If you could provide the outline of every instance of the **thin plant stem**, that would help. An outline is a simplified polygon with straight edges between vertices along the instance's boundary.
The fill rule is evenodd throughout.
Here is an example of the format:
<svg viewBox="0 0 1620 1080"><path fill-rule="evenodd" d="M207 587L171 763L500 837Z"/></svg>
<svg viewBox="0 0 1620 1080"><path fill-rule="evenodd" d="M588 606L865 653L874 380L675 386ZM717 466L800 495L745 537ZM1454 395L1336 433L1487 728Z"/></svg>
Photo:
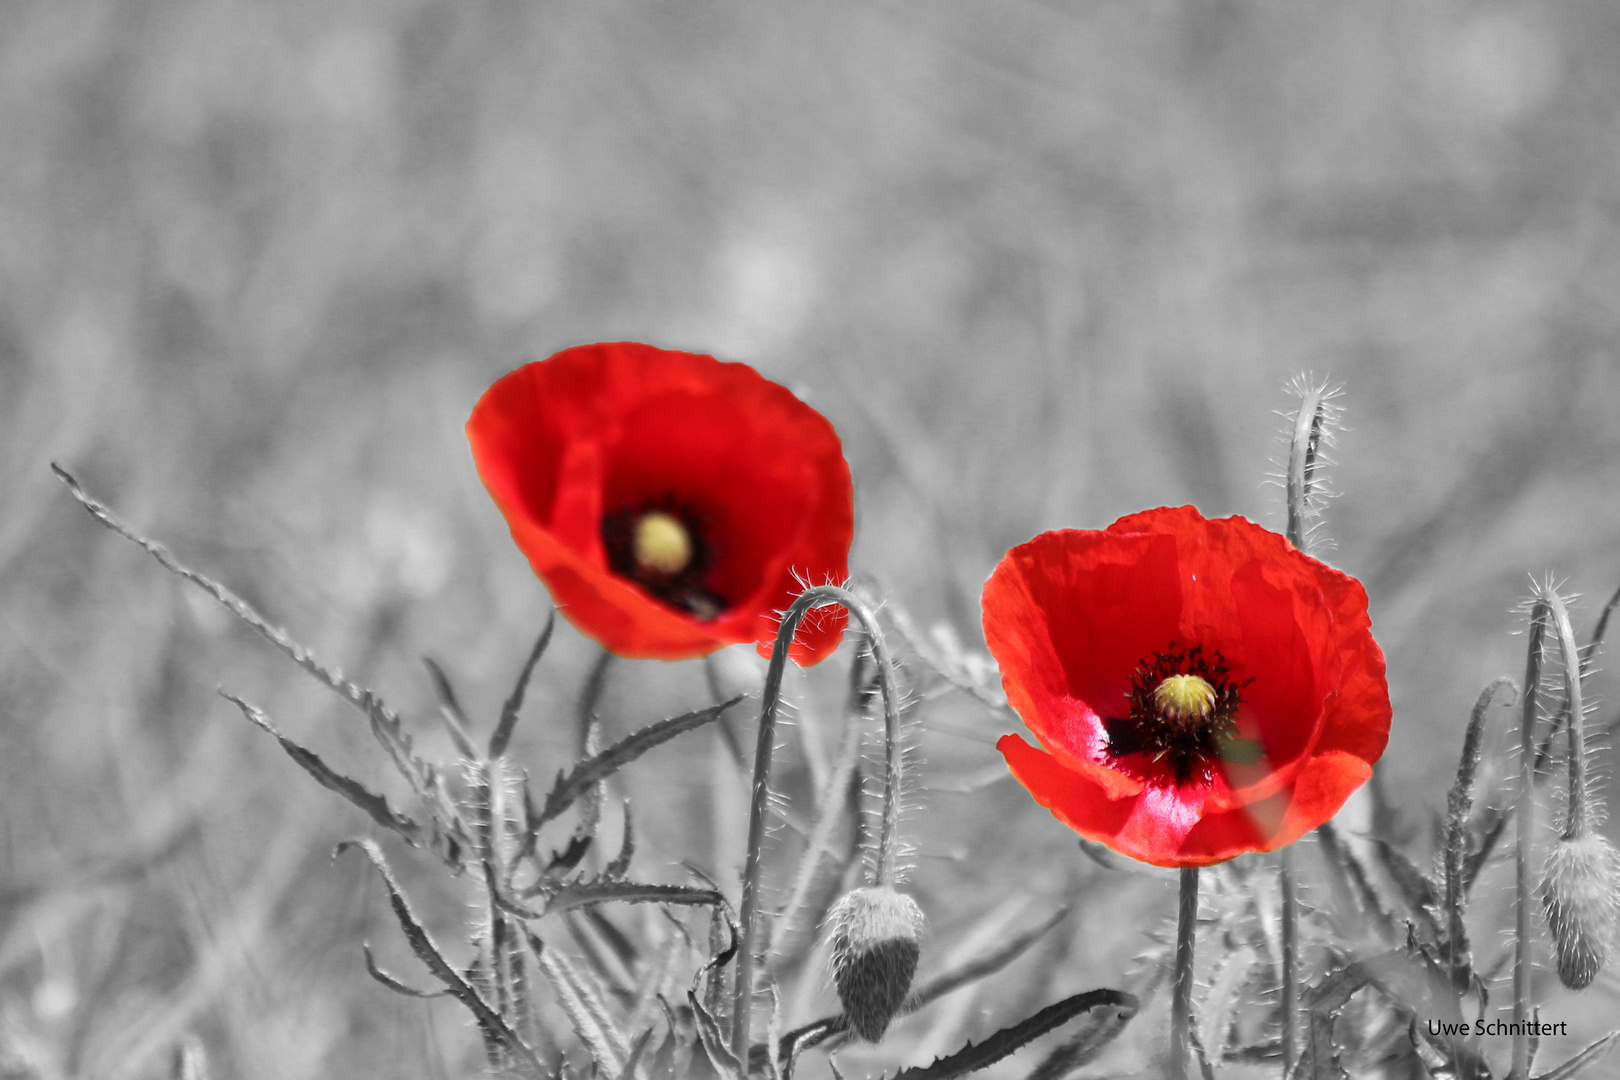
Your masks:
<svg viewBox="0 0 1620 1080"><path fill-rule="evenodd" d="M1291 436L1286 476L1287 538L1296 549L1304 552L1306 545L1306 519L1319 466L1319 453L1328 416L1328 400L1331 394L1325 385L1314 387L1302 380L1299 384L1302 398ZM1282 1045L1285 1077L1291 1075L1296 1060L1297 1036L1298 990L1297 976L1298 904L1292 846L1280 852L1279 872L1282 967Z"/></svg>
<svg viewBox="0 0 1620 1080"><path fill-rule="evenodd" d="M871 886L886 885L894 876L898 827L901 762L898 700L888 651L874 613L859 597L839 586L823 585L808 588L787 608L775 639L763 691L750 804L749 828L740 905L741 938L738 951L732 1020L732 1050L740 1061L748 1060L760 878L771 763L775 742L775 721L790 647L799 625L810 609L840 604L860 623L868 638L879 673L884 712L886 764L883 811L877 855L871 870Z"/></svg>
<svg viewBox="0 0 1620 1080"><path fill-rule="evenodd" d="M1296 976L1298 943L1298 908L1293 851L1292 845L1280 851L1279 882L1281 895L1282 1029L1282 1045L1284 1061L1283 1077L1291 1076L1297 1053L1298 984Z"/></svg>
<svg viewBox="0 0 1620 1080"><path fill-rule="evenodd" d="M1188 1080L1192 989L1194 980L1194 946L1198 907L1199 871L1196 866L1180 869L1178 920L1171 1011L1171 1036L1169 1074L1170 1080Z"/></svg>
<svg viewBox="0 0 1620 1080"><path fill-rule="evenodd" d="M1539 680L1541 676L1542 649L1549 611L1547 600L1539 595L1531 611L1526 670L1521 701L1520 778L1516 811L1517 835L1515 866L1515 939L1513 985L1513 1037L1511 1076L1517 1080L1528 1080L1529 1040L1526 1032L1530 1014L1530 975L1531 911L1530 869L1531 847L1535 822L1534 791L1535 750L1534 731Z"/></svg>

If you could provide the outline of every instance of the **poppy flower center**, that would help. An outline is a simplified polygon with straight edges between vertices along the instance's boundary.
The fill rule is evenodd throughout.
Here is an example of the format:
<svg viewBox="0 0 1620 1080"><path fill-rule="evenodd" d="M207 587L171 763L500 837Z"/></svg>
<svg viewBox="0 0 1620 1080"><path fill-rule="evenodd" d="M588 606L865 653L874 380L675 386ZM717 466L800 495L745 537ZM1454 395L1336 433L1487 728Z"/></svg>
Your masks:
<svg viewBox="0 0 1620 1080"><path fill-rule="evenodd" d="M609 566L614 573L635 582L644 592L663 603L702 620L713 619L729 606L727 600L706 586L706 579L713 562L713 550L702 526L703 516L662 499L653 504L604 515L602 533Z"/></svg>
<svg viewBox="0 0 1620 1080"><path fill-rule="evenodd" d="M1164 679L1153 691L1154 705L1164 714L1183 721L1206 719L1212 711L1216 701L1216 692L1209 682L1197 675L1177 674Z"/></svg>
<svg viewBox="0 0 1620 1080"><path fill-rule="evenodd" d="M632 557L637 569L645 574L672 577L684 571L691 564L693 553L692 539L685 526L675 516L656 510L642 514L633 525Z"/></svg>
<svg viewBox="0 0 1620 1080"><path fill-rule="evenodd" d="M1178 785L1211 781L1217 761L1247 760L1258 745L1237 737L1237 712L1244 684L1235 680L1218 650L1206 658L1201 644L1178 650L1172 642L1168 651L1155 653L1138 665L1126 695L1129 711L1125 718L1103 720L1108 739L1107 752L1114 760L1142 754L1136 765L1145 776L1158 771L1149 764L1168 770Z"/></svg>

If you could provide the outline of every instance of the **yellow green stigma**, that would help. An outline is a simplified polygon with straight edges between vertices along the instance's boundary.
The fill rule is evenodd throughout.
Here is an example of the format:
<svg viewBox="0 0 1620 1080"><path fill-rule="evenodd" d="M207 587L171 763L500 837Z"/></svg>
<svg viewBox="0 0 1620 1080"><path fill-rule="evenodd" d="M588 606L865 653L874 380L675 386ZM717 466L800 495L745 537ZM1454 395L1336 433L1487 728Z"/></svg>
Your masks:
<svg viewBox="0 0 1620 1080"><path fill-rule="evenodd" d="M1180 721L1201 720L1209 717L1217 702L1217 692L1210 682L1197 675L1189 674L1175 674L1167 677L1152 691L1153 701L1160 712L1167 717Z"/></svg>
<svg viewBox="0 0 1620 1080"><path fill-rule="evenodd" d="M1167 651L1155 652L1138 664L1125 697L1129 714L1101 718L1107 737L1107 753L1125 768L1139 770L1143 777L1164 777L1166 770L1176 784L1209 783L1222 763L1249 763L1259 758L1259 741L1239 737L1237 722L1242 690L1250 680L1236 681L1218 648L1206 657L1201 643L1178 649L1173 641Z"/></svg>
<svg viewBox="0 0 1620 1080"><path fill-rule="evenodd" d="M686 527L677 517L662 511L654 510L642 514L635 522L632 538L632 557L636 568L646 574L672 578L686 570L692 561L694 553L693 540Z"/></svg>

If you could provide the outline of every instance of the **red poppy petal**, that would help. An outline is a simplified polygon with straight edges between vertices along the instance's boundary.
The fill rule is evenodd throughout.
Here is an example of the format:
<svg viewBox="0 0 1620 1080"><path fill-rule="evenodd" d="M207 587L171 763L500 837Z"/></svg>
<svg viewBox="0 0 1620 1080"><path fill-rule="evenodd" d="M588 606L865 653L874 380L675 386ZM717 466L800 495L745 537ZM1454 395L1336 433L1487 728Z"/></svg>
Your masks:
<svg viewBox="0 0 1620 1080"><path fill-rule="evenodd" d="M1010 734L998 740L997 744L1015 778L1042 805L1048 808L1059 820L1087 838L1112 846L1129 819L1138 797L1136 792L1116 799L1089 774L1069 770L1055 757L1032 746L1019 736Z"/></svg>
<svg viewBox="0 0 1620 1080"><path fill-rule="evenodd" d="M1317 745L1318 752L1341 751L1353 755L1370 764L1380 759L1387 745L1392 717L1384 655L1371 634L1366 592L1358 580L1319 563L1317 569L1321 592L1333 613L1335 635L1344 667L1337 691L1326 704L1323 730Z"/></svg>
<svg viewBox="0 0 1620 1080"><path fill-rule="evenodd" d="M1143 861L1169 866L1205 865L1286 845L1331 817L1366 779L1389 738L1390 708L1382 655L1371 636L1365 594L1356 581L1295 550L1285 539L1239 517L1207 521L1192 507L1155 509L1123 518L1104 532L1049 533L1008 553L985 587L985 637L1000 664L1010 703L1044 745L1045 753L1010 735L997 743L1014 774L1044 806L1077 831ZM1259 761L1223 761L1213 782L1166 777L1128 783L1124 763L1111 762L1091 702L1105 700L1136 668L1173 638L1180 647L1201 646L1207 658L1218 652L1242 684L1237 735L1258 741ZM1175 553L1153 564L1159 579L1132 580L1123 594L1145 599L1141 610L1108 601L1097 565L1147 566L1146 560L1127 554L1168 540ZM1167 611L1175 616L1173 631L1162 627Z"/></svg>
<svg viewBox="0 0 1620 1080"><path fill-rule="evenodd" d="M1168 532L1176 537L1187 592L1179 631L1183 640L1202 642L1207 650L1219 650L1233 669L1234 678L1254 680L1245 687L1241 735L1261 740L1272 768L1279 768L1298 758L1317 736L1322 702L1337 675L1331 616L1318 593L1313 561L1302 557L1284 538L1238 516L1207 521L1191 506L1153 510L1127 516L1109 527L1109 532Z"/></svg>
<svg viewBox="0 0 1620 1080"><path fill-rule="evenodd" d="M478 471L531 565L578 628L621 655L670 659L699 655L735 641L758 641L768 652L778 613L799 591L798 579L843 581L853 532L852 484L836 433L826 420L787 391L746 366L629 342L578 347L516 370L495 383L476 406L466 426ZM708 525L712 559L701 588L725 602L719 616L703 620L660 599L611 569L602 537L604 515L663 500L675 500ZM823 612L806 621L792 648L794 660L812 664L838 647L844 623L842 612Z"/></svg>
<svg viewBox="0 0 1620 1080"><path fill-rule="evenodd" d="M1207 789L1148 784L1139 793L1121 798L1111 798L1087 776L1067 770L1057 757L1042 752L1014 734L1001 737L997 744L1016 780L1058 819L1083 836L1139 861L1168 867L1201 865L1221 859L1207 859L1197 852L1187 853L1187 837L1197 828L1202 816L1202 795Z"/></svg>
<svg viewBox="0 0 1620 1080"><path fill-rule="evenodd" d="M707 655L737 639L717 636L708 624L693 620L668 607L650 600L637 586L616 575L603 572L600 565L578 554L540 527L520 518L509 519L512 536L537 575L545 582L559 611L593 638L626 658L669 659Z"/></svg>
<svg viewBox="0 0 1620 1080"><path fill-rule="evenodd" d="M1007 553L987 583L982 602L984 633L999 663L1009 702L1047 749L1064 757L1071 767L1087 770L1116 797L1140 790L1141 783L1105 765L1106 741L1099 718L1124 716L1131 673L1144 657L1167 647L1175 636L1180 603L1172 537L1113 537L1101 532L1065 530L1043 534Z"/></svg>
<svg viewBox="0 0 1620 1080"><path fill-rule="evenodd" d="M1371 764L1348 754L1335 752L1309 758L1295 774L1294 783L1284 790L1223 812L1209 814L1187 838L1187 849L1208 856L1211 862L1219 862L1249 851L1270 851L1285 847L1332 818L1351 794L1371 777Z"/></svg>

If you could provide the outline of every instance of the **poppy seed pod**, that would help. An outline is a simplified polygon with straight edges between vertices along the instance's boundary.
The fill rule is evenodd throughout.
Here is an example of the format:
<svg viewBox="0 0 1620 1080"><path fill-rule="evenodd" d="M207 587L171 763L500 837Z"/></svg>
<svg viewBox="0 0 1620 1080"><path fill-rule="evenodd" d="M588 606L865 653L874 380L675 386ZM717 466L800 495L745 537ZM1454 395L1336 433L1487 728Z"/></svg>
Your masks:
<svg viewBox="0 0 1620 1080"><path fill-rule="evenodd" d="M1556 965L1561 982L1568 988L1578 990L1587 988L1607 963L1614 946L1616 930L1620 927L1620 857L1604 837L1591 832L1581 836L1559 838L1547 858L1539 891L1555 945Z"/></svg>
<svg viewBox="0 0 1620 1080"><path fill-rule="evenodd" d="M856 888L843 897L828 916L832 950L832 967L836 989L851 1027L866 1041L878 1042L907 998L918 961L925 917L912 899L887 886Z"/></svg>

